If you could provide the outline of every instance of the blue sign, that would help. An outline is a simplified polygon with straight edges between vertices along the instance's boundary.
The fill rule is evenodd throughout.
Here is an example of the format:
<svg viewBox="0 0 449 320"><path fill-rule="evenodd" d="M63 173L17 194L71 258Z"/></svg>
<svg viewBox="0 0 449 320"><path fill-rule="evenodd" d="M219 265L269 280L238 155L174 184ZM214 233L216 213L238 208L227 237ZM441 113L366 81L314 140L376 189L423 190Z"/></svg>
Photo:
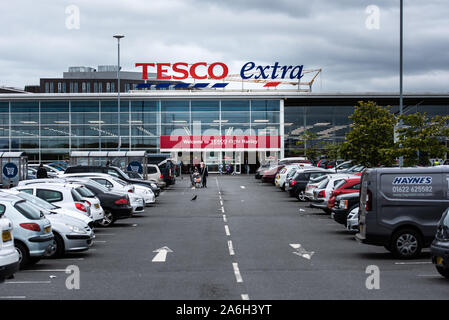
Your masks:
<svg viewBox="0 0 449 320"><path fill-rule="evenodd" d="M142 174L143 172L143 168L140 162L136 161L133 161L129 163L127 169L129 171L138 172L136 173Z"/></svg>
<svg viewBox="0 0 449 320"><path fill-rule="evenodd" d="M16 164L12 163L8 163L3 166L3 175L8 179L12 179L16 177L18 173L18 168Z"/></svg>

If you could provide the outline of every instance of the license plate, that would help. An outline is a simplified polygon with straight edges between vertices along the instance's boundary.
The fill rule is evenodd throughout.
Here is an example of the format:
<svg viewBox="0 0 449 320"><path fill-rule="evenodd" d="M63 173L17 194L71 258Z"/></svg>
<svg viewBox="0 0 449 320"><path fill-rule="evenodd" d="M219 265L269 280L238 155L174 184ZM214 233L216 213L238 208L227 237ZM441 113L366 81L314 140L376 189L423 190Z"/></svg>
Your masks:
<svg viewBox="0 0 449 320"><path fill-rule="evenodd" d="M44 228L44 233L50 233L51 231L51 226L48 226Z"/></svg>
<svg viewBox="0 0 449 320"><path fill-rule="evenodd" d="M3 242L7 242L12 240L12 235L10 231L3 231L2 234L2 240Z"/></svg>
<svg viewBox="0 0 449 320"><path fill-rule="evenodd" d="M100 208L100 205L99 204L95 204L95 208L98 209Z"/></svg>
<svg viewBox="0 0 449 320"><path fill-rule="evenodd" d="M436 257L436 265L441 266L443 265L443 258L441 257Z"/></svg>

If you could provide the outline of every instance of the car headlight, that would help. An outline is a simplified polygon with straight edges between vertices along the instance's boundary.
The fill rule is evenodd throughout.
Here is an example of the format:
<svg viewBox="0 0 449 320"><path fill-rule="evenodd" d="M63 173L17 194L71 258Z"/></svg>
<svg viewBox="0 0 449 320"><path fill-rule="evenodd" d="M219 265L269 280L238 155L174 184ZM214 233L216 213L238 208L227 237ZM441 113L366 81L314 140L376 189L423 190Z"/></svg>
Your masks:
<svg viewBox="0 0 449 320"><path fill-rule="evenodd" d="M151 185L153 188L157 188L157 185L153 183L151 183Z"/></svg>
<svg viewBox="0 0 449 320"><path fill-rule="evenodd" d="M79 228L79 227L67 224L66 225L72 232L77 233L86 233L85 230Z"/></svg>

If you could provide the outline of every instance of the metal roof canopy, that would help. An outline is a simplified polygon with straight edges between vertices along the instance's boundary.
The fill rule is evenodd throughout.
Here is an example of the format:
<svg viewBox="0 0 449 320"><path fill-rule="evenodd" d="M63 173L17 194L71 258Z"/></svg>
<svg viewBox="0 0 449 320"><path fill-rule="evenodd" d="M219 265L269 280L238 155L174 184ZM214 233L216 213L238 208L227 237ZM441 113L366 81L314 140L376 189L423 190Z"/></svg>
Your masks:
<svg viewBox="0 0 449 320"><path fill-rule="evenodd" d="M146 151L93 151L73 151L70 153L70 157L143 157L146 155Z"/></svg>
<svg viewBox="0 0 449 320"><path fill-rule="evenodd" d="M0 152L0 158L16 158L25 157L27 156L25 152Z"/></svg>

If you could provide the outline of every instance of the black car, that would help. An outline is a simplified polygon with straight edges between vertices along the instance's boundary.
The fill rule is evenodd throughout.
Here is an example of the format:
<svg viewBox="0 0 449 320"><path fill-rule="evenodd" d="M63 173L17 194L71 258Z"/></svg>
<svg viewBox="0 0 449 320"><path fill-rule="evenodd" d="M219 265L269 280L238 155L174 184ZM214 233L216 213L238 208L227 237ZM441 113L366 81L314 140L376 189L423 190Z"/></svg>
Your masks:
<svg viewBox="0 0 449 320"><path fill-rule="evenodd" d="M444 212L440 221L437 228L437 232L434 240L431 245L432 262L434 263L438 272L444 277L449 279L449 213L448 215L449 208Z"/></svg>
<svg viewBox="0 0 449 320"><path fill-rule="evenodd" d="M112 166L83 166L71 166L66 169L65 174L80 173L104 173L121 179L125 181L130 184L133 184L145 186L152 190L156 197L160 195L160 188L153 182L144 180L134 179L131 178L123 171L120 168Z"/></svg>
<svg viewBox="0 0 449 320"><path fill-rule="evenodd" d="M130 203L128 195L124 193L114 192L110 191L105 187L100 184L88 179L78 178L70 178L66 181L76 182L81 184L92 192L100 201L100 203L105 213L104 216L104 220L99 223L103 226L109 226L113 224L116 220L120 219L124 219L128 218L132 216L132 207Z"/></svg>
<svg viewBox="0 0 449 320"><path fill-rule="evenodd" d="M346 226L347 224L347 218L349 213L354 209L359 206L359 201L360 195L357 191L353 193L349 193L336 196L334 208L333 206L332 210L332 214L335 221Z"/></svg>
<svg viewBox="0 0 449 320"><path fill-rule="evenodd" d="M167 186L170 185L175 184L176 180L175 175L176 177L177 166L175 163L168 159L163 161L158 164L159 169L163 177L163 179Z"/></svg>
<svg viewBox="0 0 449 320"><path fill-rule="evenodd" d="M329 173L329 171L318 168L314 168L312 169L308 169L300 170L302 169L297 170L294 176L289 182L288 189L289 195L296 198L301 201L306 201L305 193L305 189L310 180L321 176Z"/></svg>

